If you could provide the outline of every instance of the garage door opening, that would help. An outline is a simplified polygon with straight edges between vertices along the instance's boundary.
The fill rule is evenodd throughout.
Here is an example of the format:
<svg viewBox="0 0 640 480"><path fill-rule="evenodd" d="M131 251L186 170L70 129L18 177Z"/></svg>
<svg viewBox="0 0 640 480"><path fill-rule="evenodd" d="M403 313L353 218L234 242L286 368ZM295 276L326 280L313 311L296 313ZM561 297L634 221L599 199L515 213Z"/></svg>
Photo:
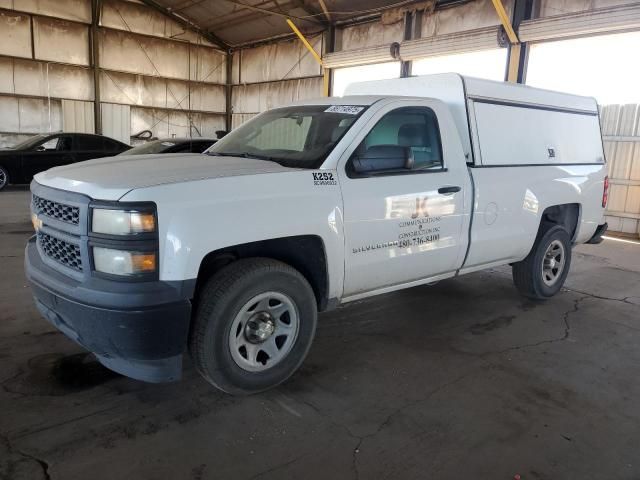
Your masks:
<svg viewBox="0 0 640 480"><path fill-rule="evenodd" d="M356 82L372 80L382 80L395 78L399 78L400 74L400 62L386 62L377 64L340 68L334 70L333 75L332 96L342 96L349 84Z"/></svg>
<svg viewBox="0 0 640 480"><path fill-rule="evenodd" d="M503 81L505 76L507 57L507 49L502 48L465 53L420 59L413 62L412 71L412 75L425 75L430 74L455 72L463 75L499 81Z"/></svg>
<svg viewBox="0 0 640 480"><path fill-rule="evenodd" d="M640 63L635 60L640 50L640 32L632 32L618 34L541 43L532 45L529 55L526 83L531 86L595 97L600 105L640 103L640 90L637 85L640 80Z"/></svg>

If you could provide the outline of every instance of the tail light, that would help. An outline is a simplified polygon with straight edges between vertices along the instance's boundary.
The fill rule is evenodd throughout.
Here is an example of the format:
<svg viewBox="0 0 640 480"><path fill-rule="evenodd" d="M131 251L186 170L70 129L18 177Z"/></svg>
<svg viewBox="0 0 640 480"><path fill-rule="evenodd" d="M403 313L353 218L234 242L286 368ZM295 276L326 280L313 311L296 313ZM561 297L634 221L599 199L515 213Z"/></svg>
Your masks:
<svg viewBox="0 0 640 480"><path fill-rule="evenodd" d="M602 207L605 208L607 204L608 199L609 183L609 178L607 175L604 180L604 185L602 201Z"/></svg>

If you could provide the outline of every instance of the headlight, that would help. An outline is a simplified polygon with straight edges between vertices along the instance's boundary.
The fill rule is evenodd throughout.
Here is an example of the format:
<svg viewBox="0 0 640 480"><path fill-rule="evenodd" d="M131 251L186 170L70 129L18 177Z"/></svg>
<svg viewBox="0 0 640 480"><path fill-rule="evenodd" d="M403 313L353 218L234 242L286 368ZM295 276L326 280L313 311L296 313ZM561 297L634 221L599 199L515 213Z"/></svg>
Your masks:
<svg viewBox="0 0 640 480"><path fill-rule="evenodd" d="M152 233L156 231L156 224L155 215L151 212L147 212L94 208L92 219L92 232L97 233L113 235L127 235L143 233Z"/></svg>
<svg viewBox="0 0 640 480"><path fill-rule="evenodd" d="M146 252L126 251L100 247L93 247L94 269L99 272L115 275L121 275L126 276L131 275L146 274L155 272L157 267L157 256L155 252Z"/></svg>

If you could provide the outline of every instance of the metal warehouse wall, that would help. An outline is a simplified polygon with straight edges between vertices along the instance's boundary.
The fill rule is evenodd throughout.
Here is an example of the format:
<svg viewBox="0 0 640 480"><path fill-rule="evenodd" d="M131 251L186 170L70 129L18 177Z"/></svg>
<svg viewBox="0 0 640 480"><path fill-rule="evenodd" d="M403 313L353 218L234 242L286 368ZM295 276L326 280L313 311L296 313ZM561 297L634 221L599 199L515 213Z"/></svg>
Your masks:
<svg viewBox="0 0 640 480"><path fill-rule="evenodd" d="M64 131L94 132L93 103L97 89L102 104L101 119L104 133L129 143L131 134L147 129L159 136L214 136L214 131L225 127L225 113L226 55L198 35L185 29L162 14L139 3L125 0L102 0L95 34L98 65L93 65L91 37L92 11L91 0L0 0L0 131L0 146L11 144L33 133ZM94 66L97 70L98 85L94 85Z"/></svg>
<svg viewBox="0 0 640 480"><path fill-rule="evenodd" d="M602 129L605 142L605 153L609 168L610 192L607 210L607 220L611 230L631 234L640 235L640 105L609 105L601 108Z"/></svg>
<svg viewBox="0 0 640 480"><path fill-rule="evenodd" d="M232 124L234 128L261 112L297 100L322 96L323 79L320 65L298 39L292 39L239 50L233 53L232 74ZM323 49L323 34L307 37L310 43L319 54Z"/></svg>

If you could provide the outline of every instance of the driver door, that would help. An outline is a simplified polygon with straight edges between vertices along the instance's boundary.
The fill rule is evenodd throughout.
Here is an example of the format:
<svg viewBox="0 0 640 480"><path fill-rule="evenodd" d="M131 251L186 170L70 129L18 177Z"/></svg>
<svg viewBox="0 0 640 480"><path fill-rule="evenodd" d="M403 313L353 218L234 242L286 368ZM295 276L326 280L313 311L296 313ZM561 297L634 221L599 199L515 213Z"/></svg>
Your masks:
<svg viewBox="0 0 640 480"><path fill-rule="evenodd" d="M383 108L366 124L357 138L352 152L346 151L347 160L339 170L344 203L345 253L345 272L344 297L352 297L379 290L393 290L396 286L420 282L428 278L452 276L461 263L467 243L463 228L465 216L465 199L468 177L464 152L450 131L454 127L449 113L442 104L433 101L395 101ZM386 152L406 151L408 161L399 163L393 158L383 158ZM359 163L359 172L354 169L354 163ZM375 164L378 160L381 164L378 171ZM442 123L446 125L448 132L441 128ZM444 121L439 121L442 114Z"/></svg>

